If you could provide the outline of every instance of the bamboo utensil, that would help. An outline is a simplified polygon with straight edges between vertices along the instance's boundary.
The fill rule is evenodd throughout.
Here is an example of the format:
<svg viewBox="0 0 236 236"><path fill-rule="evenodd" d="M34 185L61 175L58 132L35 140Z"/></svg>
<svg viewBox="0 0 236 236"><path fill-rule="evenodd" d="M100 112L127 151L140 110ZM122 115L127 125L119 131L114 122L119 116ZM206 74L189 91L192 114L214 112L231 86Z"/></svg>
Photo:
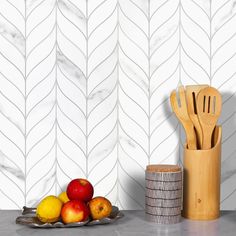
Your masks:
<svg viewBox="0 0 236 236"><path fill-rule="evenodd" d="M189 149L195 149L197 148L196 141L196 136L193 124L189 116L187 108L187 104L186 100L185 91L183 86L180 86L179 89L179 97L180 105L178 102L177 98L176 91L174 91L171 93L170 100L172 108L172 109L175 113L178 119L179 119L183 126L185 130L186 135L187 145Z"/></svg>
<svg viewBox="0 0 236 236"><path fill-rule="evenodd" d="M202 143L203 135L201 126L199 122L197 108L197 96L201 89L208 87L208 85L188 85L190 86L186 86L186 91L187 107L189 116L195 128L196 134L196 141L197 149L201 149L202 147Z"/></svg>
<svg viewBox="0 0 236 236"><path fill-rule="evenodd" d="M197 99L197 109L199 122L202 128L203 134L202 145L202 149L210 149L212 146L212 135L217 123L217 121L220 115L222 106L222 99L220 94L215 88L211 87L209 87L202 89L199 93Z"/></svg>
<svg viewBox="0 0 236 236"><path fill-rule="evenodd" d="M199 220L209 220L218 218L220 211L220 186L221 164L221 142L222 134L221 127L216 125L218 119L221 111L222 101L220 93L215 89L206 85L187 86L185 91L183 86L179 87L179 97L176 90L172 92L170 97L171 105L173 110L185 129L186 135L186 143L184 147L184 158L183 160L184 174L183 183L184 181L183 196L183 208L182 215L188 219ZM176 190L171 190L174 197L178 198ZM147 182L146 187L154 186L153 182ZM148 199L147 203L151 205L157 202ZM153 190L148 190L146 194L154 195ZM155 183L155 187L159 189L159 183ZM155 192L158 196L154 197L160 197L160 192ZM156 211L156 209L152 209L152 213ZM149 207L147 207L147 211L150 211Z"/></svg>

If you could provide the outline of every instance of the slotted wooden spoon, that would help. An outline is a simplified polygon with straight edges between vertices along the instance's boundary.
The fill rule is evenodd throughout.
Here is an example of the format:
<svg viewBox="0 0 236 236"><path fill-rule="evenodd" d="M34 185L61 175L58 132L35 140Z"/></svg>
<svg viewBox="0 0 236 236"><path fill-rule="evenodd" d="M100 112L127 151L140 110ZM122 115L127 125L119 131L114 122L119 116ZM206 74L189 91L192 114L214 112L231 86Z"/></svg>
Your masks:
<svg viewBox="0 0 236 236"><path fill-rule="evenodd" d="M192 121L196 131L196 134L197 148L200 149L202 148L202 140L203 136L201 126L199 122L198 116L197 113L197 96L201 89L208 87L208 85L189 85L185 87L187 88L186 89L187 107L189 116L191 120Z"/></svg>
<svg viewBox="0 0 236 236"><path fill-rule="evenodd" d="M183 126L185 130L187 143L189 149L195 149L197 148L196 143L196 136L193 124L188 114L187 107L186 97L184 88L185 87L181 86L179 88L179 93L180 105L178 102L177 98L176 91L174 91L171 93L170 100L172 108L172 109L175 113L178 119L179 119Z"/></svg>
<svg viewBox="0 0 236 236"><path fill-rule="evenodd" d="M197 97L197 105L198 117L203 133L203 138L202 149L210 149L212 146L212 135L218 119L220 115L222 107L222 100L221 95L218 91L218 90L212 87L209 87L202 89L199 93Z"/></svg>

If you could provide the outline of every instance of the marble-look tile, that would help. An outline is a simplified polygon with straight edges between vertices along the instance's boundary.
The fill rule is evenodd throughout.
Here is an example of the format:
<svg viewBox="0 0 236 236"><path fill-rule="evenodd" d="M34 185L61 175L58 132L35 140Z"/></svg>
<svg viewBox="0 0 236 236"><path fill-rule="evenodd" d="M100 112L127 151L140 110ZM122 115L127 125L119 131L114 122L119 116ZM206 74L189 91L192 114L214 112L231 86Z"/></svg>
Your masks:
<svg viewBox="0 0 236 236"><path fill-rule="evenodd" d="M20 208L24 205L36 205L38 201L46 195L60 193L72 178L81 177L87 178L95 185L95 195L104 195L111 199L112 203L126 209L144 209L144 173L147 163L182 163L182 146L185 141L184 132L172 112L169 103L169 93L179 85L194 84L209 84L219 89L223 96L223 111L219 122L223 128L222 151L222 209L235 209L235 140L236 134L235 109L235 97L236 85L235 81L236 45L235 28L236 22L235 1L185 0L157 0L47 0L2 0L0 4L0 181L1 208Z"/></svg>

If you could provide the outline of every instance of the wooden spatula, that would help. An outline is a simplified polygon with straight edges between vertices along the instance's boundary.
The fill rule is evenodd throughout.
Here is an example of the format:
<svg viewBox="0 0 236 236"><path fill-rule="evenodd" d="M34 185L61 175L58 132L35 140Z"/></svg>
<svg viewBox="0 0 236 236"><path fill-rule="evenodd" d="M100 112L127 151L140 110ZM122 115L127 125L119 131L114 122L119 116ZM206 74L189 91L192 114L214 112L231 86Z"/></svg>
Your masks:
<svg viewBox="0 0 236 236"><path fill-rule="evenodd" d="M176 90L171 93L170 100L172 108L172 109L175 113L177 117L180 121L185 129L186 135L187 144L189 149L195 149L197 148L196 143L196 136L193 124L188 114L187 108L187 104L186 100L185 91L183 86L180 86L179 89L179 93L180 105L178 102L176 94Z"/></svg>
<svg viewBox="0 0 236 236"><path fill-rule="evenodd" d="M198 119L197 110L197 96L201 89L208 87L208 85L188 85L190 86L186 86L186 90L187 106L189 116L195 128L196 132L197 148L200 149L202 148L202 136L203 138L201 126Z"/></svg>
<svg viewBox="0 0 236 236"><path fill-rule="evenodd" d="M198 117L203 133L203 138L202 149L210 149L212 146L212 137L213 131L217 123L217 121L220 115L222 107L222 100L221 95L218 91L218 90L212 87L209 87L202 89L199 93L197 97L197 107Z"/></svg>

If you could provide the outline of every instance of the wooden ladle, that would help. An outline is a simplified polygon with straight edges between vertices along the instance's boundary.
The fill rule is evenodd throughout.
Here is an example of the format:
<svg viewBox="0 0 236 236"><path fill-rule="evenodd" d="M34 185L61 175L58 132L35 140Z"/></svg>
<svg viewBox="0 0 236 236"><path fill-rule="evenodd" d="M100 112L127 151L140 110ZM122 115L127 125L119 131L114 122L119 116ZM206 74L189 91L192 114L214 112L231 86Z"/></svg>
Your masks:
<svg viewBox="0 0 236 236"><path fill-rule="evenodd" d="M178 119L179 119L183 126L185 130L187 143L189 149L195 149L197 148L196 143L196 136L193 124L189 116L187 109L187 105L185 91L183 86L180 86L179 89L179 93L180 105L178 102L177 98L176 91L172 91L170 98L172 109L175 113Z"/></svg>
<svg viewBox="0 0 236 236"><path fill-rule="evenodd" d="M221 95L218 91L218 90L212 87L209 87L202 89L199 93L197 97L197 105L198 117L202 130L203 134L202 149L210 149L212 146L212 135L216 125L221 112L222 106L222 100Z"/></svg>

